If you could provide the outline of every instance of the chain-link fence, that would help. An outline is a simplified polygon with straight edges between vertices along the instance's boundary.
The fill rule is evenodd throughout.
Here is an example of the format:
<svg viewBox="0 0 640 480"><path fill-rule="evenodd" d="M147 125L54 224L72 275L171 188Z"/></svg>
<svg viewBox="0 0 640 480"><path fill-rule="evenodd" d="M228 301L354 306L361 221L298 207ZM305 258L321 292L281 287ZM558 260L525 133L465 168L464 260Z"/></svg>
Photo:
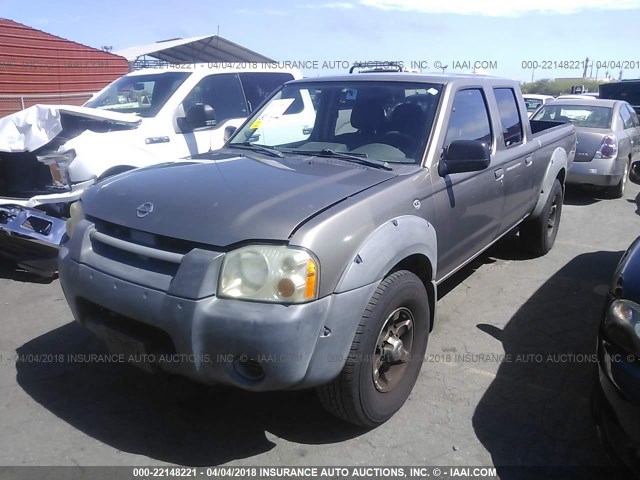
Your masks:
<svg viewBox="0 0 640 480"><path fill-rule="evenodd" d="M66 94L53 94L31 95L0 95L0 118L10 114L24 109L37 104L51 104L74 105L80 106L92 97L93 93L68 93Z"/></svg>

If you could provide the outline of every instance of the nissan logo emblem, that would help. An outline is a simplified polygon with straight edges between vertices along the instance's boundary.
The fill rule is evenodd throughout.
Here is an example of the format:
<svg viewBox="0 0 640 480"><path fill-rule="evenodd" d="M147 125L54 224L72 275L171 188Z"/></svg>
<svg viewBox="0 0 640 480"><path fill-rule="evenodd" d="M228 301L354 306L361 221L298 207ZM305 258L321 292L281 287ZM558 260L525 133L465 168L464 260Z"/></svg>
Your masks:
<svg viewBox="0 0 640 480"><path fill-rule="evenodd" d="M137 207L137 215L140 219L141 218L145 217L154 211L154 207L153 203L150 202L146 202Z"/></svg>

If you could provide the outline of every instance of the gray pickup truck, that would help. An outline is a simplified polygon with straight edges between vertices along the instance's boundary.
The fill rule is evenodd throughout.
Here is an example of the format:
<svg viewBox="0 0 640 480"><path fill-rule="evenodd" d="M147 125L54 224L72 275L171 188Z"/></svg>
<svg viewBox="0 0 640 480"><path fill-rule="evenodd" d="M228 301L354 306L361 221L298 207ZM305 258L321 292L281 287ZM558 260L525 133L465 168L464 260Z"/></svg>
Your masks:
<svg viewBox="0 0 640 480"><path fill-rule="evenodd" d="M205 383L222 383L253 391L317 388L323 406L351 423L371 427L388 420L406 401L419 374L435 317L438 285L517 226L523 246L534 255L543 255L553 247L560 219L566 173L575 153L574 126L552 122L529 122L518 82L490 77L372 73L289 82L266 101L229 139L222 150L113 177L91 187L71 209L67 241L60 251L60 280L75 319L105 340L109 348L145 369L175 372ZM310 107L309 115L290 115Z"/></svg>

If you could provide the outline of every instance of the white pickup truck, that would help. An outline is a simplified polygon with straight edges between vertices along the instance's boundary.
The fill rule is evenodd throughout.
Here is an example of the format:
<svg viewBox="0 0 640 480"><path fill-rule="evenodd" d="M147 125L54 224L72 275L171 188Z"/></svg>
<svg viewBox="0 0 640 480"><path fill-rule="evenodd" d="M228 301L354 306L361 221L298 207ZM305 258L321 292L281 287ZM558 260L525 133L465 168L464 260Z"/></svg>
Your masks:
<svg viewBox="0 0 640 480"><path fill-rule="evenodd" d="M273 68L250 69L234 69L204 64L135 71L118 79L103 89L82 107L37 105L0 119L0 253L16 261L24 268L41 273L55 271L55 253L65 234L64 219L68 217L70 205L78 199L87 187L102 179L131 169L183 158L222 147L228 135L277 87L290 80L301 78L299 71ZM313 111L311 97L301 99L283 114L298 123L297 118Z"/></svg>

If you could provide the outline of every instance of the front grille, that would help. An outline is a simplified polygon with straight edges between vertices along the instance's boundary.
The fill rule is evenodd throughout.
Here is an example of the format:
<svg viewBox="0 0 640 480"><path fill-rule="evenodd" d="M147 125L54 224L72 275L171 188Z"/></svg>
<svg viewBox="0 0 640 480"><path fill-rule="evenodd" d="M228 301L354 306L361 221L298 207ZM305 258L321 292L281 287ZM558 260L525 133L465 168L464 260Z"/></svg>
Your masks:
<svg viewBox="0 0 640 480"><path fill-rule="evenodd" d="M211 246L203 244L155 234L134 229L91 217L90 219L95 225L96 231L113 238L127 242L167 252L184 255L196 248L211 250Z"/></svg>
<svg viewBox="0 0 640 480"><path fill-rule="evenodd" d="M89 216L88 220L94 223L94 229L89 233L93 254L124 266L139 269L162 276L163 288L167 287L166 283L177 274L184 256L196 248L204 250L213 250L211 246L195 242L187 241L147 232L112 223Z"/></svg>
<svg viewBox="0 0 640 480"><path fill-rule="evenodd" d="M106 244L92 237L92 248L94 253L109 260L154 273L174 277L178 271L179 263L169 262L138 254Z"/></svg>

